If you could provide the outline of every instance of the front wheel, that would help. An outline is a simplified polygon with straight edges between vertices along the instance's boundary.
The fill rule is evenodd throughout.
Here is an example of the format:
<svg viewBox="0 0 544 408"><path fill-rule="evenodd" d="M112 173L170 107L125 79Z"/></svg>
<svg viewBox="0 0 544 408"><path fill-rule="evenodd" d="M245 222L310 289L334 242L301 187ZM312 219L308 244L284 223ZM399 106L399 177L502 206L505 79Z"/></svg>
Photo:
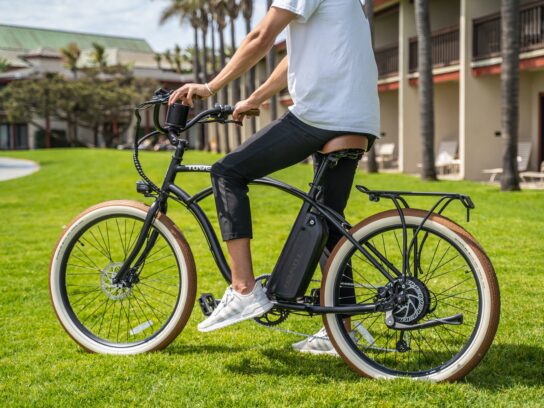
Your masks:
<svg viewBox="0 0 544 408"><path fill-rule="evenodd" d="M433 381L452 381L463 377L479 363L490 347L498 326L500 307L498 284L491 262L475 239L461 227L444 217L434 214L425 222L409 254L407 277L395 276L395 270L401 271L403 262L402 249L403 230L398 211L392 210L373 216L354 227L351 232L356 240L374 253L379 262L393 277L393 281L386 278L345 238L339 242L330 257L324 273L321 292L323 306L375 303L390 293L400 293L391 312L395 321L407 327L456 316L456 324L440 324L418 329L399 330L386 324L384 311L352 316L350 325L346 325L341 316L330 314L323 317L329 336L339 354L359 374L374 378L408 377ZM406 208L404 212L409 243L428 212Z"/></svg>
<svg viewBox="0 0 544 408"><path fill-rule="evenodd" d="M166 215L160 213L155 217L147 239L154 233L157 237L153 247L137 272L137 279L130 285L116 283L113 278L133 248L139 236L149 208L143 204L131 201L110 201L92 207L81 214L66 228L58 242L51 260L49 282L52 305L60 322L69 335L82 347L91 352L110 354L134 354L162 349L172 342L185 326L193 307L196 293L196 275L194 261L189 246L180 231Z"/></svg>

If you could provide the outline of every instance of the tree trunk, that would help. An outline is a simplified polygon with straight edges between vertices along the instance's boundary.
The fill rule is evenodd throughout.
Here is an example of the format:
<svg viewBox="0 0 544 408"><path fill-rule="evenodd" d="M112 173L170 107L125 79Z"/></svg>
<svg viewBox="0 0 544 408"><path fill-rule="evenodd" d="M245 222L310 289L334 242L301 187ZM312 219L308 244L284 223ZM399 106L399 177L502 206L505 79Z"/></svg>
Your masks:
<svg viewBox="0 0 544 408"><path fill-rule="evenodd" d="M269 78L275 67L275 49L273 46L271 50L268 54L266 60L266 72L267 76ZM271 119L274 120L277 118L277 98L275 94L270 100L271 114ZM272 4L272 0L267 0L267 6L269 10Z"/></svg>
<svg viewBox="0 0 544 408"><path fill-rule="evenodd" d="M216 75L217 71L216 47L215 36L215 20L212 18L210 22L211 36L211 76L212 78ZM219 147L220 126L217 122L214 126L215 132L215 136L213 139L210 135L210 150L216 152L217 152ZM212 105L215 105L217 102L217 95L215 95L211 98L212 100Z"/></svg>
<svg viewBox="0 0 544 408"><path fill-rule="evenodd" d="M240 90L240 79L235 79L232 84L232 93L233 105L240 101L240 97L241 93ZM231 18L230 21L230 31L231 43L233 55L236 49L235 26L235 20ZM235 126L236 138L236 144L237 146L241 144L241 130L239 126ZM226 146L227 154L230 150L230 147L228 137Z"/></svg>
<svg viewBox="0 0 544 408"><path fill-rule="evenodd" d="M207 37L207 27L201 27L203 57L202 72L202 81L206 83L208 82L208 73L207 69L208 61L206 41ZM201 150L210 150L210 146L208 142L208 136L207 125L200 125L200 146L199 146ZM206 108L208 102L204 101L200 103Z"/></svg>
<svg viewBox="0 0 544 408"><path fill-rule="evenodd" d="M366 5L366 14L369 22L371 33L372 46L374 49L374 17L373 0L367 0ZM367 155L367 167L368 173L378 173L378 166L376 160L376 153L375 148L371 148Z"/></svg>
<svg viewBox="0 0 544 408"><path fill-rule="evenodd" d="M517 159L518 152L517 152L519 117L519 63L520 41L520 4L519 0L502 0L501 10L502 18L502 71L501 75L502 85L502 133L506 140L506 147L503 158L503 173L501 179L501 191L515 191L520 190L519 179L519 173Z"/></svg>
<svg viewBox="0 0 544 408"><path fill-rule="evenodd" d="M199 82L200 68L199 50L198 31L198 27L193 27L194 29L194 43L193 68L194 80L197 84Z"/></svg>
<svg viewBox="0 0 544 408"><path fill-rule="evenodd" d="M219 27L219 39L221 68L225 67L226 63L226 56L225 47L224 32L223 28ZM228 103L228 87L225 86L221 91L221 99L222 99L221 103ZM223 131L225 136L225 140L228 141L229 139L229 129L228 125L223 125ZM224 148L225 146L224 152L227 152L227 145L223 144Z"/></svg>
<svg viewBox="0 0 544 408"><path fill-rule="evenodd" d="M420 116L420 129L422 141L422 172L421 176L423 180L437 180L436 174L434 152L434 135L435 131L434 116L434 98L431 43L431 34L429 10L429 0L415 0L416 26L417 26L418 42L419 80Z"/></svg>
<svg viewBox="0 0 544 408"><path fill-rule="evenodd" d="M255 67L252 67L249 72L249 81L245 83L247 84L246 98L252 94L256 88L256 72ZM256 133L256 119L253 115L251 118L251 133L254 134ZM249 34L251 31L251 19L247 18L245 21L246 27L246 34Z"/></svg>
<svg viewBox="0 0 544 408"><path fill-rule="evenodd" d="M200 55L199 38L199 26L193 26L194 32L194 52L193 61L194 79L195 83L200 83L201 79L200 77L201 71ZM205 130L202 125L198 127L198 141L197 148L204 151L205 143Z"/></svg>

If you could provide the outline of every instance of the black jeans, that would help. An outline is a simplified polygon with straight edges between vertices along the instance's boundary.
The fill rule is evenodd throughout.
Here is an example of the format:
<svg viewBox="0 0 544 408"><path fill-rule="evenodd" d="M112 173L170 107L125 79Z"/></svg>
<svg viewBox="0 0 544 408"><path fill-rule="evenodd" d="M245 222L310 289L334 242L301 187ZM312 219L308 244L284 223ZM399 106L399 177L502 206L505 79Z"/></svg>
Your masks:
<svg viewBox="0 0 544 408"><path fill-rule="evenodd" d="M289 112L282 117L274 121L251 137L244 143L213 165L211 171L212 184L222 237L224 241L241 238L252 238L252 225L249 199L247 195L249 182L295 164L314 154L315 170L321 158L317 151L328 141L349 132L332 131L320 129L307 125ZM342 215L347 203L357 166L357 160L343 157L336 166L328 170L324 178L324 190L322 198L323 203ZM342 235L330 227L330 234L326 247L331 250ZM371 140L375 137L366 134Z"/></svg>

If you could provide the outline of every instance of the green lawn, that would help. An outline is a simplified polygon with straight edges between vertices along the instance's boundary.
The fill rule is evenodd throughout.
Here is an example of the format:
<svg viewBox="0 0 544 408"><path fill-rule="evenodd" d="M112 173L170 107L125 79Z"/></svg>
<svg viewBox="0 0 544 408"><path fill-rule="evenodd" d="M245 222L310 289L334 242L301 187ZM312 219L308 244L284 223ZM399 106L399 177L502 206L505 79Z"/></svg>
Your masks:
<svg viewBox="0 0 544 408"><path fill-rule="evenodd" d="M452 384L430 384L407 380L375 381L357 377L339 358L299 355L290 349L291 343L300 339L294 335L268 330L249 321L208 335L199 333L195 326L202 318L198 306L182 334L164 352L126 357L92 355L81 351L62 329L50 306L47 282L50 255L63 226L86 207L105 200L124 198L142 200L133 187L139 177L133 167L130 152L95 150L51 150L10 153L2 152L4 156L25 158L40 162L42 170L25 178L0 183L0 406L31 405L125 406L129 404L191 406L390 406L427 404L453 406L541 406L544 396L544 350L543 341L544 281L544 192L500 193L497 187L468 182L423 183L413 176L357 174L357 182L376 189L438 190L463 192L471 195L477 207L468 226L461 205L453 206L448 215L467 227L486 249L497 271L502 293L502 317L495 343L482 363L463 381ZM298 208L297 202L274 191L255 186L251 191L255 239L253 243L255 268L258 274L270 272ZM196 259L199 282L198 293L211 292L220 297L225 287L208 251L198 225L179 208L172 205L170 214L186 235ZM353 222L389 207L389 203L371 203L363 194L353 191L346 217ZM275 176L305 189L311 175L310 165L300 165ZM154 177L160 177L170 157L170 153L144 153L143 161ZM195 192L209 183L207 175L181 175L177 181ZM320 327L320 319L290 318L285 327L294 330L314 330ZM193 163L212 163L218 155L188 152L187 161ZM213 200L207 199L204 208L214 217ZM429 200L416 205L429 205Z"/></svg>

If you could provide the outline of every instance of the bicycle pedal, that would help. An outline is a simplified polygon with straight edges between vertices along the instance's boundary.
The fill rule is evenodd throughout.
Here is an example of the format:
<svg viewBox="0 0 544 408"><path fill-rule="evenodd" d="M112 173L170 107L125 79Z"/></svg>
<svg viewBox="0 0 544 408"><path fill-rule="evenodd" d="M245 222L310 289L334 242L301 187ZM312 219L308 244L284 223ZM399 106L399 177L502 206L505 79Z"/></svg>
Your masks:
<svg viewBox="0 0 544 408"><path fill-rule="evenodd" d="M220 301L215 299L213 295L209 293L202 293L198 300L202 312L206 317L210 316L220 302Z"/></svg>

